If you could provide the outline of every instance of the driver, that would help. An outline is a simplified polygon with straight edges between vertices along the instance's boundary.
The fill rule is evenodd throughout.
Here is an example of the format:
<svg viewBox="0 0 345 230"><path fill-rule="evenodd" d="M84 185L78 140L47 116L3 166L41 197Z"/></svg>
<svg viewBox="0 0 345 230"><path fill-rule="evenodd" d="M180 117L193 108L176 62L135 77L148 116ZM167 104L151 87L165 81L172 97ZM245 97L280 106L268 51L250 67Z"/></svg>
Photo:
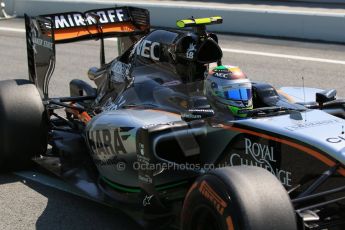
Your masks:
<svg viewBox="0 0 345 230"><path fill-rule="evenodd" d="M232 116L232 118L237 119L246 118L247 116L246 111L253 109L252 90L252 83L242 71L239 67L221 65L216 67L209 72L205 82L206 95L213 108L216 110L216 114L219 113Z"/></svg>

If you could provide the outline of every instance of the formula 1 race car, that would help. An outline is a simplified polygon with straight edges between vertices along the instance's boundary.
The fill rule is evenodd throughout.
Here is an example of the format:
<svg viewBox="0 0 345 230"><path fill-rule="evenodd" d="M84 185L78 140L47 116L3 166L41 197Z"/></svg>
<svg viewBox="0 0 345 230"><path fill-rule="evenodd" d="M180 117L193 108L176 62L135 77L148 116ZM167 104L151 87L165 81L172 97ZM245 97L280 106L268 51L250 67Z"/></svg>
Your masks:
<svg viewBox="0 0 345 230"><path fill-rule="evenodd" d="M336 99L336 90L284 87L278 90L266 83L253 82L253 109L246 111L246 118L231 119L218 113L205 93L205 81L211 62L221 66L222 52L216 35L206 31L206 25L222 23L222 17L194 18L177 21L178 30L151 29L148 10L131 7L117 7L108 9L92 10L84 13L72 12L34 17L25 16L29 73L29 79L0 81L0 162L2 170L15 170L34 166L32 162L53 173L63 180L79 189L92 199L124 210L145 226L151 228L165 228L169 225L185 230L200 229L345 229L345 223L345 109L345 100ZM70 81L70 97L49 98L48 89L49 81L53 73L55 61L55 44L73 42L88 39L100 39L101 49L100 56L101 66L90 68L88 76L94 83L95 87L79 79ZM119 56L109 63L105 63L104 39L117 36L119 47Z"/></svg>

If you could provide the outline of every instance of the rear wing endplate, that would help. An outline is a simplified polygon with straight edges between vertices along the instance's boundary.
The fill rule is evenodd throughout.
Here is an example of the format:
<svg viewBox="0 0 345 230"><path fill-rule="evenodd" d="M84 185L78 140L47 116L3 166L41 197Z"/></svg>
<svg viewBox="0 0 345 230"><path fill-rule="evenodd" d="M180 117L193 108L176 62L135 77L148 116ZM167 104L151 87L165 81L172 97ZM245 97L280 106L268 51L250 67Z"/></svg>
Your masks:
<svg viewBox="0 0 345 230"><path fill-rule="evenodd" d="M28 64L29 74L29 78L37 87L40 93L42 98L48 98L48 83L52 74L54 70L55 64L55 52L54 33L51 27L52 24L50 20L41 17L31 18L26 15L25 16L26 35L27 49Z"/></svg>

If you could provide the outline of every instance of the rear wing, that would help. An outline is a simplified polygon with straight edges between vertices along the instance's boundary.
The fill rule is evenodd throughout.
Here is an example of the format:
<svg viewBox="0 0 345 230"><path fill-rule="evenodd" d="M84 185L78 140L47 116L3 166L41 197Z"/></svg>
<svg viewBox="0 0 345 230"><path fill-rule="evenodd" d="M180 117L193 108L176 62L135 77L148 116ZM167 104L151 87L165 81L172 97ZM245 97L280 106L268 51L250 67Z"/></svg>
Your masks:
<svg viewBox="0 0 345 230"><path fill-rule="evenodd" d="M55 64L55 44L73 42L94 39L101 39L101 62L103 62L102 57L104 57L104 46L103 39L111 37L123 37L147 34L150 30L150 25L149 12L144 9L132 7L115 7L105 9L91 10L83 13L79 12L71 12L56 14L43 15L36 17L25 16L26 35L29 75L30 80L35 83L42 97L47 98L49 81L54 70Z"/></svg>
<svg viewBox="0 0 345 230"><path fill-rule="evenodd" d="M111 8L86 11L85 13L75 12L71 12L58 14L44 15L40 16L52 20L53 29L55 37L54 38L55 43L60 43L78 41L82 40L99 38L101 35L103 38L110 37L118 37L142 34L148 32L150 28L149 13L147 10L139 8L129 7L119 7L115 8Z"/></svg>

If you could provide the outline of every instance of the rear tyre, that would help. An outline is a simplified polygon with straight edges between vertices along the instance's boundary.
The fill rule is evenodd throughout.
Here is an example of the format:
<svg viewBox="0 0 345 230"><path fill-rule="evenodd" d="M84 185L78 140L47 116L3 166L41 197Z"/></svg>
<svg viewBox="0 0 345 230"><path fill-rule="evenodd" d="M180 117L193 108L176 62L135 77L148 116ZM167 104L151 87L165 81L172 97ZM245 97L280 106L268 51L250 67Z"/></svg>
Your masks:
<svg viewBox="0 0 345 230"><path fill-rule="evenodd" d="M186 230L264 230L270 229L289 230L297 230L297 224L294 210L289 197L286 191L279 181L271 174L262 168L245 166L237 166L217 169L197 179L190 189L185 199L183 206L181 220L181 229Z"/></svg>
<svg viewBox="0 0 345 230"><path fill-rule="evenodd" d="M24 168L30 166L32 163L31 158L35 155L39 155L46 151L47 145L47 116L39 93L36 87L28 80L8 80L0 82L0 165L0 170L5 171Z"/></svg>

